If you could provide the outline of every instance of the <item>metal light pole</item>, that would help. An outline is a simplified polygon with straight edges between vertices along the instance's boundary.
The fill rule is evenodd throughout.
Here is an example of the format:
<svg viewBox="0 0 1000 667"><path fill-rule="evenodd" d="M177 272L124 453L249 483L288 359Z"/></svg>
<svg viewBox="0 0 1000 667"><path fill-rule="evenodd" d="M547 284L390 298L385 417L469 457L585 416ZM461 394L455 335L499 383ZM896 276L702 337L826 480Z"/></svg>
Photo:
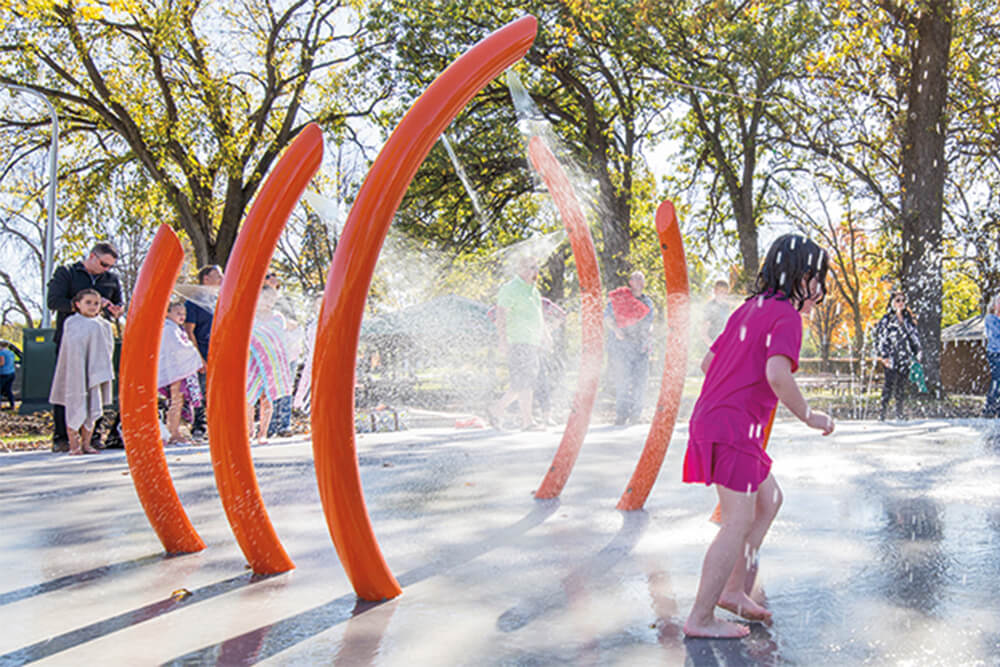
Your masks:
<svg viewBox="0 0 1000 667"><path fill-rule="evenodd" d="M50 312L47 303L47 282L51 275L54 251L54 244L56 209L56 174L58 154L58 118L54 108L45 95L37 91L17 85L4 83L0 84L14 90L31 94L40 98L46 105L50 112L52 127L52 135L49 153L49 181L48 204L48 219L45 236L44 257L44 267L42 281L42 297L43 305L42 326L47 329L50 325Z"/></svg>

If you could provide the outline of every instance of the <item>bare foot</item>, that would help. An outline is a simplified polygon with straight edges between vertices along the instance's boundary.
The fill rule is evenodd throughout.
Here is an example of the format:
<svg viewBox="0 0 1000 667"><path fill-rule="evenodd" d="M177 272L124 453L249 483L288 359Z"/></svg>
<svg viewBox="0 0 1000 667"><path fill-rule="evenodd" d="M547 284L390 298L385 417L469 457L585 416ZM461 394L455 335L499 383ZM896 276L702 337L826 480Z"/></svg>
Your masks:
<svg viewBox="0 0 1000 667"><path fill-rule="evenodd" d="M770 622L772 615L770 611L763 607L741 591L732 592L730 591L724 591L719 600L717 606L748 620Z"/></svg>
<svg viewBox="0 0 1000 667"><path fill-rule="evenodd" d="M89 444L85 444L82 448L83 453L90 454L95 454L99 453L99 450L93 447Z"/></svg>
<svg viewBox="0 0 1000 667"><path fill-rule="evenodd" d="M83 450L81 448L77 447L78 448L70 448L68 452L68 455L75 456L81 455L83 454Z"/></svg>
<svg viewBox="0 0 1000 667"><path fill-rule="evenodd" d="M709 623L696 623L689 618L683 628L685 636L692 638L740 639L749 635L750 631L747 626L727 621L720 620L713 617Z"/></svg>

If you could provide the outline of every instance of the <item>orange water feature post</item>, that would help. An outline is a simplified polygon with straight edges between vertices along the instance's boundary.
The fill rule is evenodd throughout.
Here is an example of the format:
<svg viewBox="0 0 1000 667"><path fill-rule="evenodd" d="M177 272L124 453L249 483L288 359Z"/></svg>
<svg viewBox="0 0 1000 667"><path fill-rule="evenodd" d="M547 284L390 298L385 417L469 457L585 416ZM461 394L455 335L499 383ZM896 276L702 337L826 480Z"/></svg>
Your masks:
<svg viewBox="0 0 1000 667"><path fill-rule="evenodd" d="M596 252L583 211L569 178L551 150L540 136L533 136L529 142L529 159L546 184L566 227L577 269L580 288L582 345L578 387L560 444L545 476L534 496L539 499L550 499L558 496L568 479L579 453L588 428L597 391L603 356L602 290Z"/></svg>
<svg viewBox="0 0 1000 667"><path fill-rule="evenodd" d="M260 189L238 235L228 261L213 320L208 370L206 418L210 435L210 449L216 483L225 512L238 543L254 572L258 574L272 574L292 570L295 566L280 542L265 509L253 466L247 429L247 400L246 393L250 341L257 301L278 239L292 210L321 163L323 148L322 133L316 124L308 124L283 153Z"/></svg>
<svg viewBox="0 0 1000 667"><path fill-rule="evenodd" d="M165 457L157 410L157 384L159 352L166 314L172 290L182 265L184 253L175 233L165 224L160 226L140 269L130 301L122 343L120 363L119 402L122 436L133 484L148 520L168 553L189 553L204 550L205 544L195 530L183 508L172 481Z"/></svg>
<svg viewBox="0 0 1000 667"><path fill-rule="evenodd" d="M631 478L617 505L619 510L636 510L642 508L660 471L676 421L688 362L690 293L684 248L673 202L666 200L658 207L655 218L664 269L667 313L664 368L657 405L643 451Z"/></svg>
<svg viewBox="0 0 1000 667"><path fill-rule="evenodd" d="M372 601L396 597L402 591L378 547L364 501L357 458L354 425L354 376L361 320L377 258L396 211L416 171L447 126L470 99L511 64L525 55L534 40L538 21L528 15L497 30L469 49L434 80L396 127L370 169L349 214L330 269L317 328L312 377L312 427L315 464L321 501L334 546L358 597Z"/></svg>

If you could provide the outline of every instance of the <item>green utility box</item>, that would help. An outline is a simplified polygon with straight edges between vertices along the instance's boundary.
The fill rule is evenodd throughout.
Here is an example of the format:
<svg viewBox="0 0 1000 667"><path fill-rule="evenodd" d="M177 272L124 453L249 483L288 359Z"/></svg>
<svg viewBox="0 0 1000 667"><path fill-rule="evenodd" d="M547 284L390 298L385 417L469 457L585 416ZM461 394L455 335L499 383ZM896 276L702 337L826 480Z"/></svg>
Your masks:
<svg viewBox="0 0 1000 667"><path fill-rule="evenodd" d="M53 338L55 328L23 328L22 333L22 381L20 414L26 414L51 409L48 399L56 361L56 348ZM117 406L118 380L118 373L121 345L120 339L115 339L113 363L115 370L115 380L113 386L113 404Z"/></svg>
<svg viewBox="0 0 1000 667"><path fill-rule="evenodd" d="M51 408L48 400L56 359L56 347L53 340L54 328L23 328L22 333L22 381L20 414L27 414Z"/></svg>

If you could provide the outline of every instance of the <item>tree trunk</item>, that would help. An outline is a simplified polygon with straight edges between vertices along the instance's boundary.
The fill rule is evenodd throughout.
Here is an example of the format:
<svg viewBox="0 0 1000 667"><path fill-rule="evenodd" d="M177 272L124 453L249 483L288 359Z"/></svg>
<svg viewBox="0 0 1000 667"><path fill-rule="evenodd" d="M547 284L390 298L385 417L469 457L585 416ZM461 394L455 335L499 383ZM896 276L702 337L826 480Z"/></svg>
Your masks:
<svg viewBox="0 0 1000 667"><path fill-rule="evenodd" d="M631 267L628 260L630 248L631 211L628 198L630 193L616 193L609 179L604 179L602 173L601 202L607 206L607 210L599 212L603 242L600 247L600 258L603 275L602 280L606 291L624 284ZM607 180L607 189L603 186Z"/></svg>
<svg viewBox="0 0 1000 667"><path fill-rule="evenodd" d="M754 215L753 206L749 192L743 190L739 199L739 207L735 210L740 251L742 262L742 272L738 282L744 287L748 287L753 285L759 273L759 250L758 233Z"/></svg>
<svg viewBox="0 0 1000 667"><path fill-rule="evenodd" d="M902 158L903 187L901 221L903 251L902 258L902 279L911 309L915 315L923 349L923 361L929 386L936 397L942 396L940 363L942 301L942 225L943 193L946 171L944 150L945 132L945 107L948 84L947 74L952 30L951 19L952 9L951 0L931 0L915 19L917 36L911 57L912 70L907 94L908 102Z"/></svg>

